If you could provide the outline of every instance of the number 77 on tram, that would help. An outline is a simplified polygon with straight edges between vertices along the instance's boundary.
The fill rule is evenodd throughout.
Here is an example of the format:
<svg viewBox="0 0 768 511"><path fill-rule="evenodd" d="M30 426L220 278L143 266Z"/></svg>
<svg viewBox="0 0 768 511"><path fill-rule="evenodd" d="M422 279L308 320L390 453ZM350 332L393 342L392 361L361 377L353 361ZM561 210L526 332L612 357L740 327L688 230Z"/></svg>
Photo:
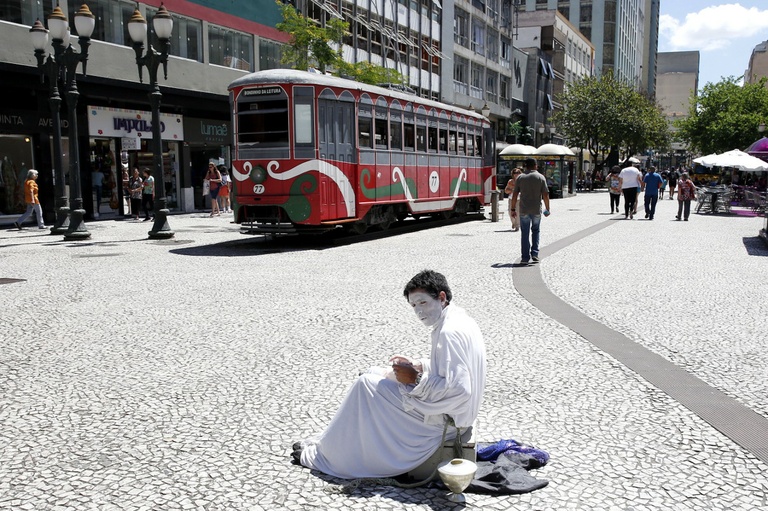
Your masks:
<svg viewBox="0 0 768 511"><path fill-rule="evenodd" d="M275 69L248 74L229 85L233 120L234 142L233 168L235 221L259 233L315 233L341 228L363 233L370 225L386 228L393 222L410 216L437 215L447 216L478 212L489 203L495 184L493 140L490 122L479 114L394 89L368 85L341 78L295 70Z"/></svg>

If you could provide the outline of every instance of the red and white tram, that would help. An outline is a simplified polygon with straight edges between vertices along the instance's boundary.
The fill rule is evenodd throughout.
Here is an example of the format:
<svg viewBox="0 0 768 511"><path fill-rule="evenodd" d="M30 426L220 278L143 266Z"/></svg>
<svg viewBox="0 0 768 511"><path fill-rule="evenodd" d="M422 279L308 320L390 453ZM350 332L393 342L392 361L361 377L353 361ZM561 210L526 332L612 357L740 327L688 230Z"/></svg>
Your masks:
<svg viewBox="0 0 768 511"><path fill-rule="evenodd" d="M374 224L386 229L393 221L407 217L434 214L452 215L478 211L490 201L491 191L495 188L493 140L489 121L476 113L398 91L334 77L294 70L277 69L252 73L232 82L229 87L234 131L233 169L235 220L259 232L282 233L320 232L344 226L360 233Z"/></svg>

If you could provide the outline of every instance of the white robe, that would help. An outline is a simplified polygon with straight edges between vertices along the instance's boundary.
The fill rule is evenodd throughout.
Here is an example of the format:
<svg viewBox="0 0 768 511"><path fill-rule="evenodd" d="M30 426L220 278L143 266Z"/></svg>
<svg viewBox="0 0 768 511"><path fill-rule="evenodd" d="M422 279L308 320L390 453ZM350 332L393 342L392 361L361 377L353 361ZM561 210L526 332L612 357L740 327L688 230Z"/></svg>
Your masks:
<svg viewBox="0 0 768 511"><path fill-rule="evenodd" d="M465 428L472 425L478 413L485 384L485 350L482 335L478 326L462 309L450 304L443 311L440 319L431 332L432 348L430 359L421 361L424 369L422 379L417 386L400 384L387 376L387 369L374 368L360 376L351 388L331 422L324 432L305 441L301 459L302 465L339 478L391 477L405 473L419 466L438 449L444 429L445 415L452 417L457 427ZM455 437L455 428L449 427L446 439Z"/></svg>

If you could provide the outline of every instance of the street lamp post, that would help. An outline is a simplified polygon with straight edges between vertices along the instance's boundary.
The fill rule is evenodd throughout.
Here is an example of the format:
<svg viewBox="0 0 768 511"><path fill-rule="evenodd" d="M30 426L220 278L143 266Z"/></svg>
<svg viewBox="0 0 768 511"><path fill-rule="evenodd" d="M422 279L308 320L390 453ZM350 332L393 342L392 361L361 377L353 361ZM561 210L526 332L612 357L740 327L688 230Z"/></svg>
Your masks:
<svg viewBox="0 0 768 511"><path fill-rule="evenodd" d="M64 234L69 226L69 211L66 190L65 177L63 167L61 131L60 110L62 98L59 92L58 83L60 69L52 54L46 55L45 49L49 39L49 32L38 19L35 22L30 30L34 51L40 73L41 84L48 76L49 96L49 102L51 113L53 133L53 166L52 170L55 186L55 195L56 219L54 225L51 229L51 234Z"/></svg>
<svg viewBox="0 0 768 511"><path fill-rule="evenodd" d="M75 27L77 31L80 53L75 52L70 43L69 21L59 6L55 7L48 19L48 30L37 20L30 31L38 67L43 75L47 72L49 80L49 101L51 109L54 134L54 170L57 216L56 222L51 230L52 234L64 234L66 240L75 240L88 239L90 235L83 222L82 196L80 182L79 153L76 108L79 94L77 90L76 75L78 65L82 63L83 75L85 75L91 35L95 26L95 18L84 3L75 15ZM71 212L67 206L66 188L62 157L60 112L61 98L58 87L58 79L62 79L66 90L69 121L69 137L71 194L70 203L74 208ZM54 52L46 57L45 50L49 34Z"/></svg>
<svg viewBox="0 0 768 511"><path fill-rule="evenodd" d="M159 109L162 96L158 82L158 70L162 63L164 73L164 77L167 81L167 62L173 23L172 17L161 2L160 8L153 18L153 29L159 40L160 52L156 51L150 44L144 53L144 44L147 38L147 23L137 8L128 24L129 31L136 57L140 81L143 82L142 69L146 66L148 71L151 91L149 95L152 113L152 135L154 187L156 199L154 203L154 221L152 229L148 233L150 239L167 239L173 237L175 233L170 228L167 218L169 212L166 205L162 153L161 125Z"/></svg>

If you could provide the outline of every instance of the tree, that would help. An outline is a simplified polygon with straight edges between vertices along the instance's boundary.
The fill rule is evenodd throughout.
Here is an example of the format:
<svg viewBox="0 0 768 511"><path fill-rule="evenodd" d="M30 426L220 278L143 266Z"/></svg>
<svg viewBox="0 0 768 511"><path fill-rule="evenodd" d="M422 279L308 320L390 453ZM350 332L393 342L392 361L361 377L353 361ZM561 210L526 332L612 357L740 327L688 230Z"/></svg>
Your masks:
<svg viewBox="0 0 768 511"><path fill-rule="evenodd" d="M573 144L588 150L595 162L600 154L605 158L605 153L609 148L616 157L621 149L628 157L649 147L667 148L670 139L668 127L659 107L625 83L615 80L612 74L606 73L599 77L585 77L569 85L559 97L564 109L555 114L553 120L559 129Z"/></svg>
<svg viewBox="0 0 768 511"><path fill-rule="evenodd" d="M337 65L338 73L342 76L364 83L376 85L381 84L392 84L407 85L407 81L405 77L395 69L387 68L364 61L353 64L344 61L340 59Z"/></svg>
<svg viewBox="0 0 768 511"><path fill-rule="evenodd" d="M371 84L394 83L403 85L407 84L406 78L398 71L366 62L360 62L353 64L344 61L340 50L342 39L349 31L349 23L333 17L326 21L326 26L322 27L314 20L302 15L291 4L284 4L278 1L283 20L276 25L277 29L290 35L290 46L285 46L281 59L282 64L291 66L295 69L308 70L310 66L316 66L322 73L333 72L361 82Z"/></svg>
<svg viewBox="0 0 768 511"><path fill-rule="evenodd" d="M759 83L737 84L737 77L728 77L717 83L706 83L700 95L691 97L688 117L677 121L674 125L678 128L677 138L685 142L693 149L705 154L728 151L735 148L744 149L754 142L758 134L758 127L761 122L768 122L768 89L765 85L767 79L763 78Z"/></svg>
<svg viewBox="0 0 768 511"><path fill-rule="evenodd" d="M281 60L282 64L291 65L294 69L308 70L310 66L316 66L321 72L325 73L329 67L333 67L342 60L340 49L334 49L334 43L340 48L342 38L348 31L349 27L348 23L334 17L327 21L325 27L319 26L316 21L302 15L291 5L277 2L280 7L283 20L276 25L277 30L290 34L290 45L284 48Z"/></svg>

